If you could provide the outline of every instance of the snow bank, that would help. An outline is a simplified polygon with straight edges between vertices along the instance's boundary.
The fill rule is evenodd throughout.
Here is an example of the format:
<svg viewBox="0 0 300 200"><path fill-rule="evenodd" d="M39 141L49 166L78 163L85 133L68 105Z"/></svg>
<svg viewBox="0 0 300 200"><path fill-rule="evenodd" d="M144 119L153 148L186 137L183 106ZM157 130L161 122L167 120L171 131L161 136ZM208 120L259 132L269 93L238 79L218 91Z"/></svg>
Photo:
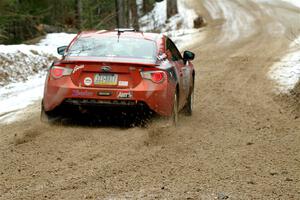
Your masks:
<svg viewBox="0 0 300 200"><path fill-rule="evenodd" d="M296 7L300 7L300 0L281 0L289 3L290 3L296 6Z"/></svg>
<svg viewBox="0 0 300 200"><path fill-rule="evenodd" d="M55 58L59 56L56 51L57 47L67 45L74 38L75 34L58 33L48 34L45 39L41 40L37 45L0 45L0 121L3 123L13 121L14 117L18 115L16 111L26 107L42 97L45 78L45 73L47 68Z"/></svg>
<svg viewBox="0 0 300 200"><path fill-rule="evenodd" d="M4 86L10 83L16 83L22 81L28 80L28 76L29 77L38 73L45 70L51 63L55 58L59 56L56 51L57 47L61 46L66 45L74 38L75 34L57 33L48 34L45 39L41 40L39 44L33 45L23 45L25 44L17 45L0 45L0 86Z"/></svg>
<svg viewBox="0 0 300 200"><path fill-rule="evenodd" d="M295 87L297 83L300 79L300 36L292 42L290 46L289 52L282 58L280 62L275 63L271 68L270 72L269 73L269 77L277 83L277 92L280 93L288 93Z"/></svg>
<svg viewBox="0 0 300 200"><path fill-rule="evenodd" d="M155 3L155 5L152 11L141 18L140 19L139 21L140 25L140 30L144 32L150 31L153 30L157 30L163 28L166 22L167 17L166 14L166 9L167 9L166 5L166 1L161 1L163 2L159 2Z"/></svg>
<svg viewBox="0 0 300 200"><path fill-rule="evenodd" d="M268 75L271 79L275 81L277 85L276 90L277 93L283 93L287 94L288 93L293 89L294 89L296 85L300 79L300 36L294 40L290 45L290 47L287 54L281 59L281 61L276 63L272 66L270 71ZM297 7L299 7L299 16L300 14L300 1L298 0L280 0L289 3Z"/></svg>
<svg viewBox="0 0 300 200"><path fill-rule="evenodd" d="M57 53L57 47L68 45L76 35L77 34L59 33L51 33L53 34L49 34L36 45L39 47L41 47L45 49L49 53L50 53L55 56L59 56Z"/></svg>
<svg viewBox="0 0 300 200"><path fill-rule="evenodd" d="M139 20L140 26L140 30L145 32L150 31L157 31L162 32L176 42L176 43L179 48L183 46L183 45L187 45L186 41L192 38L193 34L198 33L198 29L194 29L194 21L198 16L194 10L187 7L184 0L178 0L178 14L168 19L166 14L167 4L166 6L167 1L157 2L154 7L153 10ZM139 0L138 1L138 6L140 2Z"/></svg>
<svg viewBox="0 0 300 200"><path fill-rule="evenodd" d="M35 102L37 100L42 98L45 78L45 73L41 73L30 77L28 81L24 82L14 83L8 85L0 89L0 105L1 103L0 112L0 123L8 123L14 121L21 112L21 109L25 108L29 105Z"/></svg>
<svg viewBox="0 0 300 200"><path fill-rule="evenodd" d="M23 44L17 45L0 45L0 54L5 54L16 53L21 52L25 54L32 55L33 53L31 52L36 51L40 53L49 54L55 56L59 56L56 51L57 47L69 44L72 39L76 36L76 34L58 33L52 33L47 35L45 35L47 36L38 43L34 45L27 45Z"/></svg>
<svg viewBox="0 0 300 200"><path fill-rule="evenodd" d="M17 52L4 53L0 53L0 86L3 87L11 83L23 82L27 80L31 76L40 72L44 71L54 58L53 55L37 50L37 48L31 49L30 50L20 48L20 50L17 50L17 46L12 49L8 48L8 50L15 50ZM28 50L29 51L25 53L23 52Z"/></svg>
<svg viewBox="0 0 300 200"><path fill-rule="evenodd" d="M215 1L208 0L204 0L204 5L210 14L213 19L216 20L221 19L219 20L226 19L222 27L223 31L222 32L222 37L218 39L220 44L225 45L230 43L236 40L248 37L255 33L255 18L251 15L249 11L248 11L237 3L237 2L229 0L213 0Z"/></svg>

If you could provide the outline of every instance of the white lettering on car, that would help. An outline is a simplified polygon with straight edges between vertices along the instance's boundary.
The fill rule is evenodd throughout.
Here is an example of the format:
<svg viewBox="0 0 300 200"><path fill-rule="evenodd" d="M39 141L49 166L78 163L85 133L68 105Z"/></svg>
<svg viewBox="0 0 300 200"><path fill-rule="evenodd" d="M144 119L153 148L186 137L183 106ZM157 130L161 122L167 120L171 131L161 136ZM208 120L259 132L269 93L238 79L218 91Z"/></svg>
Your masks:
<svg viewBox="0 0 300 200"><path fill-rule="evenodd" d="M128 81L119 81L118 84L120 86L124 86L124 87L128 86Z"/></svg>
<svg viewBox="0 0 300 200"><path fill-rule="evenodd" d="M77 64L74 68L73 73L72 71L73 74L77 72L79 70L84 68L86 66L82 65L77 66Z"/></svg>
<svg viewBox="0 0 300 200"><path fill-rule="evenodd" d="M118 98L123 99L129 99L133 97L132 93L130 92L119 92L118 97Z"/></svg>

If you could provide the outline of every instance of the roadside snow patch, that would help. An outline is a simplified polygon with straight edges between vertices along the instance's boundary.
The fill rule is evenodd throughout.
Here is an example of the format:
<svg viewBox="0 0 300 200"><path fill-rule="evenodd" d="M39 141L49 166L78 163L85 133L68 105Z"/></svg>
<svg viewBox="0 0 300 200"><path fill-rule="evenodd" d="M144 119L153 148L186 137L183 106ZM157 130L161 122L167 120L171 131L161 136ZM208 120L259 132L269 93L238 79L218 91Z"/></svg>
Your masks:
<svg viewBox="0 0 300 200"><path fill-rule="evenodd" d="M57 47L69 44L71 40L75 37L75 34L58 33L48 34L45 39L41 40L37 45L0 45L0 120L3 124L14 120L17 115L16 111L26 107L42 97L44 81L45 81L45 75L47 67L59 56L56 52Z"/></svg>
<svg viewBox="0 0 300 200"><path fill-rule="evenodd" d="M280 62L274 64L271 69L269 73L269 77L273 80L276 81L277 85L276 92L279 93L283 93L287 94L288 93L293 89L294 89L296 85L300 79L300 35L298 38L293 41L290 45L290 48L288 53L282 58ZM300 2L299 0L280 0L289 3L295 6L300 8ZM299 15L300 13L300 9L299 10Z"/></svg>
<svg viewBox="0 0 300 200"><path fill-rule="evenodd" d="M166 1L158 2L155 5L152 11L146 15L141 18L139 22L140 24L140 30L144 32L151 31L158 31L163 33L168 36L176 43L179 48L185 45L188 45L188 41L191 41L194 34L199 32L199 30L194 28L194 21L198 16L194 10L187 7L185 0L178 0L178 14L171 17L171 18L167 19L166 10L167 8Z"/></svg>
<svg viewBox="0 0 300 200"><path fill-rule="evenodd" d="M31 76L46 70L53 60L59 56L56 51L57 47L61 46L66 45L74 38L75 34L57 33L53 33L47 35L45 39L41 40L41 42L35 45L23 45L25 44L17 45L0 45L0 86L4 86L10 83L15 83L25 81Z"/></svg>
<svg viewBox="0 0 300 200"><path fill-rule="evenodd" d="M255 33L255 18L248 13L250 12L244 9L241 5L236 2L229 0L213 0L215 1L208 0L204 0L204 5L214 20L221 19L219 20L225 19L225 22L222 27L223 31L222 32L222 37L218 39L220 44L228 44L234 41L242 38L246 38L250 36Z"/></svg>
<svg viewBox="0 0 300 200"><path fill-rule="evenodd" d="M57 54L57 47L68 45L73 39L76 35L77 34L59 33L51 33L53 34L48 34L45 39L42 39L37 45L38 47L42 47L49 53L50 53L58 58L59 54Z"/></svg>
<svg viewBox="0 0 300 200"><path fill-rule="evenodd" d="M167 18L166 11L167 7L166 6L166 1L161 1L163 2L157 2L154 7L153 10L141 18L140 19L139 21L140 25L140 30L144 32L152 30L156 30L162 28L166 23Z"/></svg>
<svg viewBox="0 0 300 200"><path fill-rule="evenodd" d="M196 13L193 9L189 9L186 4L184 0L178 0L178 14L171 17L171 18L167 19L167 15L166 14L167 8L166 1L159 2L155 3L153 10L139 20L140 26L140 30L145 32L148 31L158 30L162 32L173 31L181 29L193 29L194 25L194 21L197 17Z"/></svg>
<svg viewBox="0 0 300 200"><path fill-rule="evenodd" d="M8 85L0 89L0 105L1 103L0 112L0 123L9 123L17 119L17 115L18 116L21 109L26 108L26 107L42 97L44 86L45 77L45 73L41 73L43 74L38 74L30 77L28 81L24 82L14 83Z"/></svg>
<svg viewBox="0 0 300 200"><path fill-rule="evenodd" d="M296 7L300 7L300 1L298 0L281 0L289 3L290 3L296 6Z"/></svg>
<svg viewBox="0 0 300 200"><path fill-rule="evenodd" d="M277 92L282 93L288 93L295 87L297 83L300 79L300 36L292 42L290 46L290 51L287 55L282 58L280 62L274 64L271 69L269 73L270 78L276 81L277 85Z"/></svg>

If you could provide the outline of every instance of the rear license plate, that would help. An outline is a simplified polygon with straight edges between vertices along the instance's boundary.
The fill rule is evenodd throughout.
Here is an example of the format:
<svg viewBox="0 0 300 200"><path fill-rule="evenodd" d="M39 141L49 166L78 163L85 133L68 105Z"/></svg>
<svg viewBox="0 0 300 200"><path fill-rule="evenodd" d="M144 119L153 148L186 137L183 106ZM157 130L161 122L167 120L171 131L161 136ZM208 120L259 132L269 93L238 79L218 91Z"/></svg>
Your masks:
<svg viewBox="0 0 300 200"><path fill-rule="evenodd" d="M116 74L96 74L94 78L94 84L97 85L117 85L118 83L118 75Z"/></svg>

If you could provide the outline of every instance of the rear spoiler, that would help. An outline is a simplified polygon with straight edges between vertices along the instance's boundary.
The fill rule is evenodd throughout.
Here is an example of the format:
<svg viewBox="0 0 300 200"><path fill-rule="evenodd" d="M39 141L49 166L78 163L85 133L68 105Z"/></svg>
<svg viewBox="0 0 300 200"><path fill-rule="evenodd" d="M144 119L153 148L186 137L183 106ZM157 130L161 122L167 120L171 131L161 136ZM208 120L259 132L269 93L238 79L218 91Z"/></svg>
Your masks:
<svg viewBox="0 0 300 200"><path fill-rule="evenodd" d="M157 60L149 59L130 58L126 58L110 57L82 57L77 56L75 57L67 56L60 62L68 64L69 63L112 63L129 64L140 65L152 67L158 66L159 64Z"/></svg>

